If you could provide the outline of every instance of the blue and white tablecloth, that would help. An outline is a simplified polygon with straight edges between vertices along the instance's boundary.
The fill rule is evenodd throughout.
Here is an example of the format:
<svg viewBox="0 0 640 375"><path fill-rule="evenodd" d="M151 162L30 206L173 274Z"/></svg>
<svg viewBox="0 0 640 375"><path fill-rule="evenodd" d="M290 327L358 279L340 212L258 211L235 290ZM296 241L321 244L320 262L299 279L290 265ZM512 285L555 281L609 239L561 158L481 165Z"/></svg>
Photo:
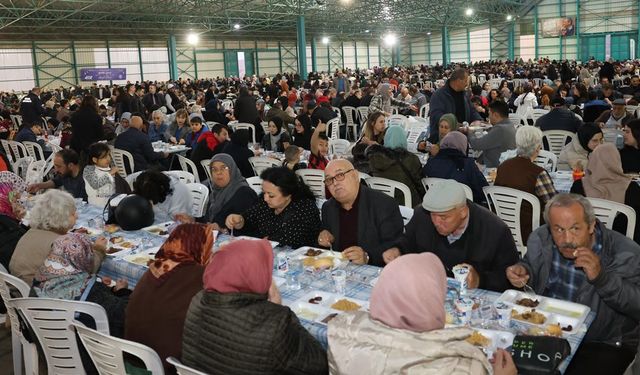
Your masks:
<svg viewBox="0 0 640 375"><path fill-rule="evenodd" d="M381 268L367 265L356 265L348 264L347 269L347 279L345 296L362 301L369 301L372 289L372 281L380 274ZM329 271L317 273L305 272L301 278L302 288L298 290L292 290L283 285L280 289L284 305L289 305L313 291L334 292L334 285ZM147 270L147 267L128 262L120 258L106 257L99 272L99 276L108 276L115 280L121 278L127 279L129 286L132 290L139 280ZM128 232L121 231L114 234L129 240L138 241L142 245L137 249L131 253L145 249L159 246L165 241L163 237L139 230ZM590 326L595 316L592 311L585 320L584 328L568 338L571 348L571 355L560 365L560 370L564 372L584 337L586 333L586 328ZM302 324L326 349L328 345L327 338L327 326L324 324L300 318ZM102 209L84 204L78 208L78 225L90 227L89 220L102 217ZM468 294L472 298L479 298L492 304L501 294L483 289L471 289ZM224 241L230 237L221 235L216 242ZM455 281L449 280L450 287L455 287ZM277 248L276 251L289 250ZM274 272L274 276L282 276Z"/></svg>

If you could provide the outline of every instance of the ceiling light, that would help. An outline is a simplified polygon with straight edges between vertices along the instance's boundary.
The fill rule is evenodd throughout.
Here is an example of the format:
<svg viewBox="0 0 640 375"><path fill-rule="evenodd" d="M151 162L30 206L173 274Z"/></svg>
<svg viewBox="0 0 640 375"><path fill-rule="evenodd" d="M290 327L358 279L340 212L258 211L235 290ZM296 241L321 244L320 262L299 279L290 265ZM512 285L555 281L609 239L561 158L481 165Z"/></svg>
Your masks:
<svg viewBox="0 0 640 375"><path fill-rule="evenodd" d="M195 33L189 33L187 36L187 42L192 45L194 45L198 44L199 40L199 35Z"/></svg>
<svg viewBox="0 0 640 375"><path fill-rule="evenodd" d="M513 16L511 15L507 15L506 19L507 21L511 21L513 18Z"/></svg>
<svg viewBox="0 0 640 375"><path fill-rule="evenodd" d="M385 35L384 34L383 39L384 43L388 46L392 46L397 42L397 38L395 34L391 33L389 33Z"/></svg>
<svg viewBox="0 0 640 375"><path fill-rule="evenodd" d="M368 29L363 32L368 33L371 31Z"/></svg>
<svg viewBox="0 0 640 375"><path fill-rule="evenodd" d="M431 36L431 32L427 32L428 37L430 34Z"/></svg>
<svg viewBox="0 0 640 375"><path fill-rule="evenodd" d="M322 43L324 44L328 44L329 42L329 38L327 37L323 37L322 39Z"/></svg>
<svg viewBox="0 0 640 375"><path fill-rule="evenodd" d="M467 8L465 11L466 16L470 16L473 15L474 11L472 8Z"/></svg>
<svg viewBox="0 0 640 375"><path fill-rule="evenodd" d="M235 30L239 30L241 26L239 25L241 24L234 24L234 26L233 26Z"/></svg>

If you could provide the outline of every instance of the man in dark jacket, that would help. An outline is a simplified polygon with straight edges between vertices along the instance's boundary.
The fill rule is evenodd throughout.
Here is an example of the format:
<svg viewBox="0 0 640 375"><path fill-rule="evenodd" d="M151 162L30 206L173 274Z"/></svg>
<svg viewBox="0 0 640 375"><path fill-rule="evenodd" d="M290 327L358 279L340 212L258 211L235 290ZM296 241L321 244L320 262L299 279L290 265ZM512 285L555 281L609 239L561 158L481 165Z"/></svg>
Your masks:
<svg viewBox="0 0 640 375"><path fill-rule="evenodd" d="M39 121L35 123L24 123L20 131L16 134L15 141L18 142L22 142L26 141L38 143L44 150L45 144L44 140L38 140L36 137L42 135L43 131L42 129L42 125Z"/></svg>
<svg viewBox="0 0 640 375"><path fill-rule="evenodd" d="M566 108L564 99L558 96L553 99L551 103L553 107L548 113L542 116L536 121L535 126L539 127L541 131L556 130L563 130L575 133L582 124L582 121L575 116L573 112Z"/></svg>
<svg viewBox="0 0 640 375"><path fill-rule="evenodd" d="M307 105L307 110L309 111L312 123L314 127L317 127L319 123L325 123L334 118L338 116L333 110L326 106L322 105L317 105L315 101L309 101Z"/></svg>
<svg viewBox="0 0 640 375"><path fill-rule="evenodd" d="M634 357L638 340L640 308L640 246L630 239L607 228L597 220L593 208L587 199L576 194L557 194L546 206L544 216L546 223L531 234L527 243L527 252L522 261L507 268L507 277L512 285L519 288L529 284L537 294L589 306L596 316L565 374L621 374Z"/></svg>
<svg viewBox="0 0 640 375"><path fill-rule="evenodd" d="M157 92L157 88L155 84L150 84L148 88L149 92L143 97L142 101L148 113L150 113L164 105L164 99L163 95Z"/></svg>
<svg viewBox="0 0 640 375"><path fill-rule="evenodd" d="M141 131L144 122L140 116L131 116L130 125L128 130L118 135L115 140L114 145L115 148L125 150L132 154L134 161L134 171L130 172L144 171L152 165L157 165L169 155L165 152L155 152L148 136Z"/></svg>
<svg viewBox="0 0 640 375"><path fill-rule="evenodd" d="M444 86L437 90L431 97L429 110L430 126L430 136L429 141L434 144L438 143L439 134L438 130L439 120L441 116L447 113L454 113L459 123L466 122L471 124L475 122L480 122L482 119L471 103L469 98L465 92L469 76L465 69L458 69L453 72L451 76Z"/></svg>
<svg viewBox="0 0 640 375"><path fill-rule="evenodd" d="M330 161L325 170L325 182L332 197L322 205L322 219L324 230L318 235L318 242L320 246L329 247L342 252L344 257L356 264L369 264L377 266L385 265L382 255L383 251L391 247L403 231L403 221L396 201L385 194L361 185L358 172L350 162L343 159Z"/></svg>
<svg viewBox="0 0 640 375"><path fill-rule="evenodd" d="M446 180L431 187L425 195L421 206L415 207L413 216L407 225L405 233L397 241L396 246L384 252L383 258L387 264L402 254L411 253L431 252L437 255L443 263L449 277L453 277L452 268L457 265L466 265L470 270L467 282L470 288L481 288L501 292L509 288L509 283L505 275L507 267L517 261L519 257L511 232L502 220L486 209L466 199L466 195L461 184L452 180Z"/></svg>
<svg viewBox="0 0 640 375"><path fill-rule="evenodd" d="M39 97L42 90L38 87L34 87L22 100L20 104L20 112L22 116L23 123L28 124L41 123L43 122L41 117L44 115L44 109L41 101Z"/></svg>

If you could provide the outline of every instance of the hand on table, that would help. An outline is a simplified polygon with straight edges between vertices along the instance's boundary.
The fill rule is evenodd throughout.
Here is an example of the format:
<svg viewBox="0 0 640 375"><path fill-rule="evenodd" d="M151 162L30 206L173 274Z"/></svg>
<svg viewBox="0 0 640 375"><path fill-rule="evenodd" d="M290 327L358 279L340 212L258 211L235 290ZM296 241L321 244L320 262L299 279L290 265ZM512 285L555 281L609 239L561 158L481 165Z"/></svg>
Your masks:
<svg viewBox="0 0 640 375"><path fill-rule="evenodd" d="M355 264L367 264L369 259L368 255L361 247L357 246L352 246L342 251L343 257L349 260Z"/></svg>
<svg viewBox="0 0 640 375"><path fill-rule="evenodd" d="M320 246L327 247L331 247L331 245L335 240L334 236L327 230L323 230L319 233L318 238L318 243Z"/></svg>
<svg viewBox="0 0 640 375"><path fill-rule="evenodd" d="M172 136L171 138L170 136L169 142L173 144L176 144L177 143L177 139L176 138Z"/></svg>
<svg viewBox="0 0 640 375"><path fill-rule="evenodd" d="M509 281L514 287L521 288L527 284L530 277L527 269L523 266L519 264L517 264L507 267L506 272L506 276Z"/></svg>
<svg viewBox="0 0 640 375"><path fill-rule="evenodd" d="M398 247L393 247L383 252L383 259L385 263L386 264L387 264L394 260L402 255Z"/></svg>
<svg viewBox="0 0 640 375"><path fill-rule="evenodd" d="M467 287L470 289L475 289L479 287L479 275L473 266L469 264L465 263L462 263L455 266L464 266L468 268L469 272L467 278Z"/></svg>
<svg viewBox="0 0 640 375"><path fill-rule="evenodd" d="M27 192L33 194L43 189L42 184L40 183L34 183L36 184L32 184L27 187Z"/></svg>
<svg viewBox="0 0 640 375"><path fill-rule="evenodd" d="M494 354L494 357L490 360L493 370L494 375L517 375L517 369L515 365L512 357L510 353L499 347Z"/></svg>
<svg viewBox="0 0 640 375"><path fill-rule="evenodd" d="M231 214L226 218L225 223L226 227L230 229L242 229L244 226L244 219L241 215L235 214Z"/></svg>
<svg viewBox="0 0 640 375"><path fill-rule="evenodd" d="M575 266L582 268L590 282L591 281L595 280L599 275L601 271L601 267L600 258L590 249L584 247L580 247L574 251L575 261Z"/></svg>
<svg viewBox="0 0 640 375"><path fill-rule="evenodd" d="M106 253L107 241L106 237L100 236L94 241L93 246L92 246L94 251L103 252L101 253Z"/></svg>

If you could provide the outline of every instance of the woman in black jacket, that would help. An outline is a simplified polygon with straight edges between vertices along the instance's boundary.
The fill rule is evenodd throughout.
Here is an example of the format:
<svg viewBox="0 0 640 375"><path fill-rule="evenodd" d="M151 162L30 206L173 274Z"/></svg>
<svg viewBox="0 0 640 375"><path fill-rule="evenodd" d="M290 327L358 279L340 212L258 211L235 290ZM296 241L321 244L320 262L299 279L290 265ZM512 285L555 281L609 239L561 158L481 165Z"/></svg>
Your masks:
<svg viewBox="0 0 640 375"><path fill-rule="evenodd" d="M72 115L70 119L72 130L72 137L70 143L71 148L81 155L86 154L90 145L104 139L103 128L103 120L98 111L97 101L94 96L86 95L83 99L79 109Z"/></svg>
<svg viewBox="0 0 640 375"><path fill-rule="evenodd" d="M239 95L234 104L234 117L238 122L243 123L254 124L255 130L256 140L261 140L264 135L264 130L261 125L255 98L250 95L247 87L244 86L240 88Z"/></svg>
<svg viewBox="0 0 640 375"><path fill-rule="evenodd" d="M272 280L273 252L267 240L238 240L224 246L212 258L203 275L204 290L195 295L190 304L184 327L182 350L182 362L186 365L207 373L219 374L328 374L327 353L322 347L300 323L297 317L289 308L282 306L279 292Z"/></svg>

